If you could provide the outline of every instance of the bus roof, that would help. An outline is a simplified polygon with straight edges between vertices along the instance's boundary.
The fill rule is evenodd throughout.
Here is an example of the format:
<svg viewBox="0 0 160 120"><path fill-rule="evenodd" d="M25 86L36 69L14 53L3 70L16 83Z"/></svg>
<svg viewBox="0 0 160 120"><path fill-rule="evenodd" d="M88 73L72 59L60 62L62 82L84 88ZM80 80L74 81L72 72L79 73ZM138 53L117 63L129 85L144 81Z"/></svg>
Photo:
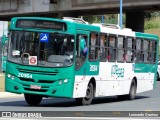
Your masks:
<svg viewBox="0 0 160 120"><path fill-rule="evenodd" d="M59 21L63 21L60 19L54 18L40 17L14 17L10 20L24 19L30 19L28 20L33 19L40 20L44 19L42 20L46 20L53 21L51 20Z"/></svg>
<svg viewBox="0 0 160 120"><path fill-rule="evenodd" d="M74 27L78 30L83 30L90 31L99 32L100 30L100 28L96 26L94 26L90 24L85 24L79 23L72 21L65 20L61 19L53 18L37 17L13 17L11 21L12 22L14 22L20 19L25 20L45 20L43 21L47 20L45 21L50 21L65 22L67 25L69 30L70 27L74 28L72 27ZM14 29L15 26L11 26L11 29L13 27Z"/></svg>
<svg viewBox="0 0 160 120"><path fill-rule="evenodd" d="M115 24L113 27L109 26L110 27L105 26L102 24L94 24L92 25L99 26L100 27L100 31L103 33L111 34L120 35L132 37L137 37L147 39L159 39L158 35L151 34L139 32L132 31L132 30L128 28L120 29L119 27L115 27Z"/></svg>
<svg viewBox="0 0 160 120"><path fill-rule="evenodd" d="M103 33L111 34L120 35L126 36L135 37L135 31L134 33L131 29L125 28L126 29L121 29L117 26L116 28L115 24L112 28L112 26L108 26L101 24L94 24L92 25L99 26L100 27L100 31Z"/></svg>
<svg viewBox="0 0 160 120"><path fill-rule="evenodd" d="M83 30L96 32L100 32L109 34L120 35L132 37L136 37L148 39L158 39L160 38L156 35L144 33L132 31L132 30L127 28L121 29L117 26L118 27L114 26L110 26L108 27L103 24L87 24L79 23L72 21L54 18L38 17L13 17L11 21L13 22L13 23L19 19L34 20L55 21L60 22L64 22L68 25L68 29L71 25L72 27L74 26L76 30ZM12 27L14 28L15 26L11 26L12 29Z"/></svg>

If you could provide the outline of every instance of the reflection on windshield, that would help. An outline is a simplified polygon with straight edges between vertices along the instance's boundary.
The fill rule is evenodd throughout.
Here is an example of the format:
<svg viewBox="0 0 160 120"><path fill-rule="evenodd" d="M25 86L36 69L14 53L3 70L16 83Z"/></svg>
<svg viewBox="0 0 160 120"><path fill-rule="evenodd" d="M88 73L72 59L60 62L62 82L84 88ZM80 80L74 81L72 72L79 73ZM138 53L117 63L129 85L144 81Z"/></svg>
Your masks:
<svg viewBox="0 0 160 120"><path fill-rule="evenodd" d="M11 34L11 39L9 45L9 53L8 60L9 60L16 63L28 65L34 65L52 67L57 67L68 66L72 65L73 61L74 40L74 39L73 35L64 34L46 33L31 32L21 31L12 31Z"/></svg>

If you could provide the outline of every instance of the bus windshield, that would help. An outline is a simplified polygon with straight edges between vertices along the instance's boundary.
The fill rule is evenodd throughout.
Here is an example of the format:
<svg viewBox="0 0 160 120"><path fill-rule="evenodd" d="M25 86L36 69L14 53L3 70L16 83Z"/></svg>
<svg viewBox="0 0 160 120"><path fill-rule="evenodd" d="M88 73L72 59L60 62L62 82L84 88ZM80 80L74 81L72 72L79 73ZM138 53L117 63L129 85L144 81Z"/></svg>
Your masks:
<svg viewBox="0 0 160 120"><path fill-rule="evenodd" d="M27 65L45 66L48 67L61 67L70 66L73 64L73 60L74 40L74 36L69 34L53 33L42 33L38 32L20 31L11 31L10 34L11 37L10 38L9 47L8 60L15 63ZM31 57L33 56L35 57L35 61L34 64L30 64L30 57Z"/></svg>

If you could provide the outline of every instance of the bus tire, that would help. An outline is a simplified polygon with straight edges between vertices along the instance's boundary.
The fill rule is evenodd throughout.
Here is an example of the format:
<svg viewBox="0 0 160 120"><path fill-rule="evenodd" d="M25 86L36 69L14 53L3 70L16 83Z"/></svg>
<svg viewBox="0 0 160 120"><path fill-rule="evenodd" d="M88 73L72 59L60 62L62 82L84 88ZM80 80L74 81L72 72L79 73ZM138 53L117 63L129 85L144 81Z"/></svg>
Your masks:
<svg viewBox="0 0 160 120"><path fill-rule="evenodd" d="M133 100L135 98L137 86L135 80L133 80L131 84L131 85L130 89L129 94L123 95L119 95L116 97L120 100Z"/></svg>
<svg viewBox="0 0 160 120"><path fill-rule="evenodd" d="M90 82L88 85L86 93L86 96L83 98L77 98L75 99L77 104L80 105L87 105L91 104L92 101L94 96L94 91L93 84Z"/></svg>
<svg viewBox="0 0 160 120"><path fill-rule="evenodd" d="M33 106L37 106L42 100L42 96L33 94L24 94L25 99L28 104Z"/></svg>
<svg viewBox="0 0 160 120"><path fill-rule="evenodd" d="M137 86L135 80L133 80L131 84L129 93L130 94L126 95L127 99L132 100L136 99L135 98Z"/></svg>
<svg viewBox="0 0 160 120"><path fill-rule="evenodd" d="M157 82L159 79L159 75L157 71Z"/></svg>

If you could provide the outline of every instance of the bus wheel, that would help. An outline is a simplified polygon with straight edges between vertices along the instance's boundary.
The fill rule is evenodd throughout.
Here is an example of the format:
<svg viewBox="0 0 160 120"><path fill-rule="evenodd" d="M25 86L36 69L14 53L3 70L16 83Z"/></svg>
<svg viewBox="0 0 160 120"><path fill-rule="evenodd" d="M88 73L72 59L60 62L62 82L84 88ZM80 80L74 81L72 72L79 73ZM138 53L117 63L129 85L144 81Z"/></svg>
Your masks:
<svg viewBox="0 0 160 120"><path fill-rule="evenodd" d="M25 99L28 104L34 106L38 105L42 100L42 96L33 94L24 94Z"/></svg>
<svg viewBox="0 0 160 120"><path fill-rule="evenodd" d="M157 71L157 82L159 79L159 75Z"/></svg>
<svg viewBox="0 0 160 120"><path fill-rule="evenodd" d="M93 99L94 93L93 84L91 83L90 82L87 88L86 95L84 98L76 98L76 103L79 105L87 105L91 104L91 103Z"/></svg>
<svg viewBox="0 0 160 120"><path fill-rule="evenodd" d="M129 94L127 95L127 99L131 100L135 99L136 92L137 86L135 80L133 80L130 88Z"/></svg>

